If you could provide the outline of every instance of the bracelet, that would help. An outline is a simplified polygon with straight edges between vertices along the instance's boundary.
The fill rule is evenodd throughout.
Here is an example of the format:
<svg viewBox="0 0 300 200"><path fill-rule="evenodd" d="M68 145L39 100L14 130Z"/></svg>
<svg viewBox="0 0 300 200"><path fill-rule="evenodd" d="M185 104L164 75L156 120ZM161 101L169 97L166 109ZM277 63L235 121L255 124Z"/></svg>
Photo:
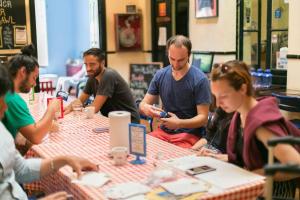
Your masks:
<svg viewBox="0 0 300 200"><path fill-rule="evenodd" d="M56 170L55 169L54 164L54 160L52 159L50 163L51 172L52 171Z"/></svg>

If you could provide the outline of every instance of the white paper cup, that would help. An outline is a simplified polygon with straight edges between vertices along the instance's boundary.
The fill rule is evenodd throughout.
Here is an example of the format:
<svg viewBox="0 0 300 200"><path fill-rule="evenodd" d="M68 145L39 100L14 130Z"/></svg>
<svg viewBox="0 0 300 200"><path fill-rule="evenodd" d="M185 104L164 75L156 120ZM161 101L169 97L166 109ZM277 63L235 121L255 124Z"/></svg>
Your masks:
<svg viewBox="0 0 300 200"><path fill-rule="evenodd" d="M128 152L127 147L117 146L119 147L114 147L111 149L111 153L113 160L113 164L116 165L122 165L126 164L127 160L127 158Z"/></svg>

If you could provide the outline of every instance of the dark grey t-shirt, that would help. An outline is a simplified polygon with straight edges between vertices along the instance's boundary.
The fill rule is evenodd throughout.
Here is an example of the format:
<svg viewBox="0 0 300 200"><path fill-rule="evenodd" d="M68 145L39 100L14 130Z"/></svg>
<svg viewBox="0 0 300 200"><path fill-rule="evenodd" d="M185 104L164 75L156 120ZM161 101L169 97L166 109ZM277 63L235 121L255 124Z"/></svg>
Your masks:
<svg viewBox="0 0 300 200"><path fill-rule="evenodd" d="M89 95L93 95L95 98L97 94L98 95L106 96L108 97L106 101L100 110L104 116L108 116L108 113L112 111L127 111L131 113L131 121L135 123L139 123L139 114L132 94L130 89L128 85L122 77L114 69L106 68L99 82L94 78L89 78L85 87L84 92Z"/></svg>

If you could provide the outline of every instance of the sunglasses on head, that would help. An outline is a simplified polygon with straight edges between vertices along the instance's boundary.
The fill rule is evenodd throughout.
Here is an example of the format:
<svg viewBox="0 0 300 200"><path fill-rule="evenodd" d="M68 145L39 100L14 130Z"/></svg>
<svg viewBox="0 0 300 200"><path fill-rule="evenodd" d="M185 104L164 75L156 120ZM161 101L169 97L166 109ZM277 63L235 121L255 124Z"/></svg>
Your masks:
<svg viewBox="0 0 300 200"><path fill-rule="evenodd" d="M218 64L214 64L213 67L215 69L221 68L220 69L220 71L223 73L227 73L229 70L230 68L231 67L223 63L216 63Z"/></svg>

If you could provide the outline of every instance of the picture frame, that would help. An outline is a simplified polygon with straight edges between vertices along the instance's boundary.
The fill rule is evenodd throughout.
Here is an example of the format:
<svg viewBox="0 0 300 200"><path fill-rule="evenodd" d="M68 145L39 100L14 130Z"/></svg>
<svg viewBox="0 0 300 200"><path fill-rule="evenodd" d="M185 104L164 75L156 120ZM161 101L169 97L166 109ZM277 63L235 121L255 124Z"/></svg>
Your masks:
<svg viewBox="0 0 300 200"><path fill-rule="evenodd" d="M115 29L116 47L116 51L141 51L142 49L142 18L141 14L137 13L128 13L124 14L115 14Z"/></svg>
<svg viewBox="0 0 300 200"><path fill-rule="evenodd" d="M218 17L218 0L195 0L195 17L198 18L207 18Z"/></svg>
<svg viewBox="0 0 300 200"><path fill-rule="evenodd" d="M129 13L136 13L136 5L126 5L126 12Z"/></svg>
<svg viewBox="0 0 300 200"><path fill-rule="evenodd" d="M14 47L21 47L27 44L27 33L26 26L13 26L14 32Z"/></svg>

